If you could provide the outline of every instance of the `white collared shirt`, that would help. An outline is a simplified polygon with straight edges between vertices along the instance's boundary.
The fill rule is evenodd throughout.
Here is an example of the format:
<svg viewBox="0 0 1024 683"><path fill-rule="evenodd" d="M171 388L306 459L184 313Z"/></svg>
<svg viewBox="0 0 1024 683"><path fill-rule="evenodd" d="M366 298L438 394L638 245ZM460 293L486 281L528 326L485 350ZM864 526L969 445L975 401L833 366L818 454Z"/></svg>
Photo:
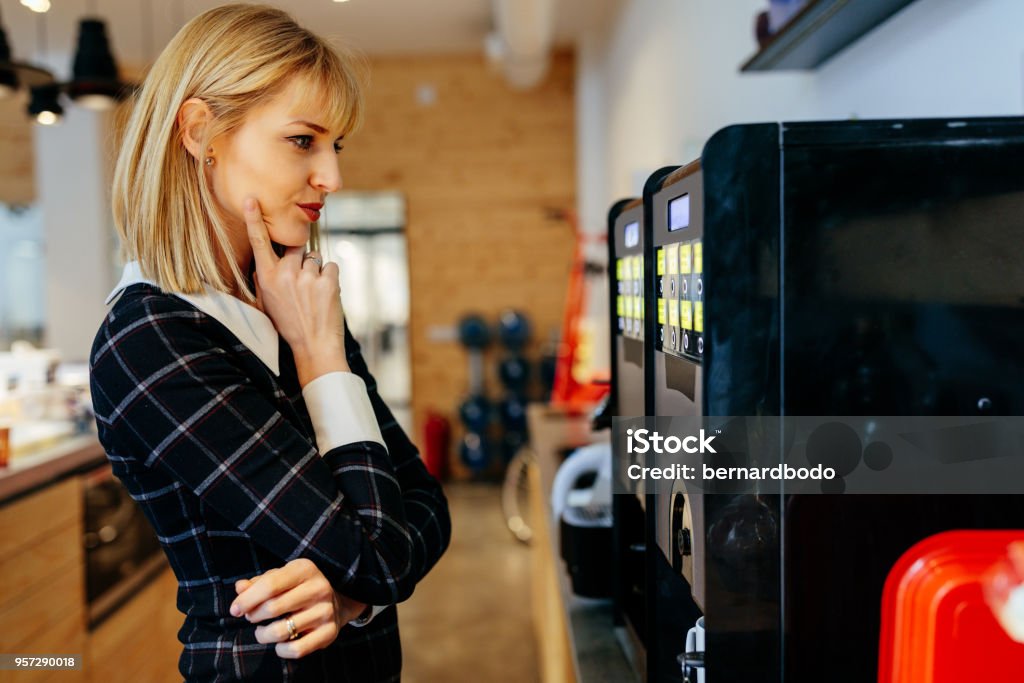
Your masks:
<svg viewBox="0 0 1024 683"><path fill-rule="evenodd" d="M373 441L386 447L363 380L353 373L337 371L324 374L307 383L302 389L303 398L314 428L318 450L322 454L340 446L361 441ZM169 293L189 303L199 310L220 322L276 376L280 376L279 359L279 335L271 319L258 309L228 294L207 286L202 294ZM112 306L129 285L143 283L158 287L156 283L144 277L139 262L132 261L125 264L121 279L105 300L105 304ZM351 626L364 626L386 606L374 606L368 618L350 621Z"/></svg>
<svg viewBox="0 0 1024 683"><path fill-rule="evenodd" d="M317 444L321 454L339 446L361 441L372 441L385 445L363 381L359 376L349 372L330 372L314 379L301 390L315 431ZM207 286L202 294L169 293L191 304L224 325L235 337L259 358L275 375L279 377L279 335L271 319L256 308L230 295ZM140 283L158 286L144 277L138 262L132 261L125 265L122 278L105 300L105 304L112 305L127 286Z"/></svg>

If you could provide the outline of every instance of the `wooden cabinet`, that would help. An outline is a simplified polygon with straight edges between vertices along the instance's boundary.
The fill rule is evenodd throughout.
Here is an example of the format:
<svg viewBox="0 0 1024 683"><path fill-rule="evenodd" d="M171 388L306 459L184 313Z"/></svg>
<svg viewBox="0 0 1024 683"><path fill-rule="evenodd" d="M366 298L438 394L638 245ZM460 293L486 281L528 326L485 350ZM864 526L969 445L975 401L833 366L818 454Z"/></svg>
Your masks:
<svg viewBox="0 0 1024 683"><path fill-rule="evenodd" d="M83 538L83 481L74 475L0 507L0 652L14 654L83 655L82 670L34 671L0 671L0 683L24 683L57 681L61 683L158 683L182 680L176 665L182 648L176 637L184 617L176 609L176 580L168 567L90 632L87 627Z"/></svg>
<svg viewBox="0 0 1024 683"><path fill-rule="evenodd" d="M0 652L24 654L84 654L86 647L86 630L82 536L82 496L80 479L70 478L0 508ZM31 681L87 681L84 668L79 671L0 671L0 683Z"/></svg>
<svg viewBox="0 0 1024 683"><path fill-rule="evenodd" d="M176 668L182 648L176 637L184 617L176 610L176 594L177 584L172 572L167 569L89 634L85 661L89 683L136 683L142 681L149 683L180 682L182 677Z"/></svg>

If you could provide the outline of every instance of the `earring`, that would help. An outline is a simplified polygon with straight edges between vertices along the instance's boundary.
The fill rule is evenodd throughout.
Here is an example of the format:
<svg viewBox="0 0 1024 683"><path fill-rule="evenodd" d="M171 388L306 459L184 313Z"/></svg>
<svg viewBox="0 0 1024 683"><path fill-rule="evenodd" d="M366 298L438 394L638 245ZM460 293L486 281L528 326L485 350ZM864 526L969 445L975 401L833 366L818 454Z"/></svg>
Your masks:
<svg viewBox="0 0 1024 683"><path fill-rule="evenodd" d="M208 155L205 159L205 164L208 166L213 166L215 162L212 155L214 150L211 145L207 150Z"/></svg>
<svg viewBox="0 0 1024 683"><path fill-rule="evenodd" d="M214 163L214 158L209 156L205 158L205 164L208 166L213 166L215 162Z"/></svg>

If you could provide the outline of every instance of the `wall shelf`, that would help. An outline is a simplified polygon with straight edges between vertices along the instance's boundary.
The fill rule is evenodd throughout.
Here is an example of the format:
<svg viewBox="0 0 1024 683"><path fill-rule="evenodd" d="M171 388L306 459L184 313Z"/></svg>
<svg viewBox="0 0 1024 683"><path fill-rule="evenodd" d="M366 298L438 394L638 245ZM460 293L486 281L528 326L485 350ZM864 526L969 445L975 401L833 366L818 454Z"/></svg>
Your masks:
<svg viewBox="0 0 1024 683"><path fill-rule="evenodd" d="M742 72L787 70L811 70L822 64L912 2L914 0L812 0L806 6L741 67Z"/></svg>

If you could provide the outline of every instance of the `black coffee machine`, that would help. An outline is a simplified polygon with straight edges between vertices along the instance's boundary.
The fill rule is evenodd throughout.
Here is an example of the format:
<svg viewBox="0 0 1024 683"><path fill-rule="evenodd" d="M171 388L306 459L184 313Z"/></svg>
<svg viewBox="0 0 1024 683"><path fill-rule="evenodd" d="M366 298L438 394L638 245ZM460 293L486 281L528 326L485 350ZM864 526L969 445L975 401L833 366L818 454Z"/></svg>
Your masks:
<svg viewBox="0 0 1024 683"><path fill-rule="evenodd" d="M645 192L645 370L648 415L758 416L837 415L1020 415L1024 409L1024 267L1024 118L1002 119L871 121L743 125L726 128L710 138L699 161L653 175ZM705 674L707 683L869 681L877 676L882 585L893 564L913 544L945 529L1024 528L1024 497L967 495L780 495L777 488L700 495L679 485L670 496L646 497L647 599L647 680L682 680L675 657L683 651L686 628L703 612L706 630ZM625 395L623 340L616 337L619 395ZM681 578L689 595L680 598L668 574ZM620 415L636 415L634 404L620 406ZM651 595L654 586L665 592L660 602Z"/></svg>
<svg viewBox="0 0 1024 683"><path fill-rule="evenodd" d="M613 496L613 541L615 549L613 572L616 632L640 681L675 681L679 679L679 632L685 633L700 614L689 585L658 550L658 516L663 497L646 490L641 481L634 494ZM610 210L608 220L610 296L612 353L611 374L611 404L614 416L631 417L655 413L653 346L660 333L651 333L658 314L652 310L651 302L656 298L647 287L654 265L649 256L652 219L650 202L640 198L619 200ZM644 197L648 197L668 169L664 169L646 182ZM620 490L630 487L623 479L623 468L616 468ZM625 453L625 444L615 443L616 453Z"/></svg>
<svg viewBox="0 0 1024 683"><path fill-rule="evenodd" d="M620 200L610 209L608 217L609 281L611 335L611 381L610 412L614 417L644 414L645 406L645 378L646 338L644 322L644 253L643 206L640 198ZM646 549L648 540L645 495L640 491L635 495L613 495L613 596L616 633L635 671L640 675L646 671L647 605ZM612 476L622 476L617 469ZM616 444L616 449L621 452L621 444Z"/></svg>

